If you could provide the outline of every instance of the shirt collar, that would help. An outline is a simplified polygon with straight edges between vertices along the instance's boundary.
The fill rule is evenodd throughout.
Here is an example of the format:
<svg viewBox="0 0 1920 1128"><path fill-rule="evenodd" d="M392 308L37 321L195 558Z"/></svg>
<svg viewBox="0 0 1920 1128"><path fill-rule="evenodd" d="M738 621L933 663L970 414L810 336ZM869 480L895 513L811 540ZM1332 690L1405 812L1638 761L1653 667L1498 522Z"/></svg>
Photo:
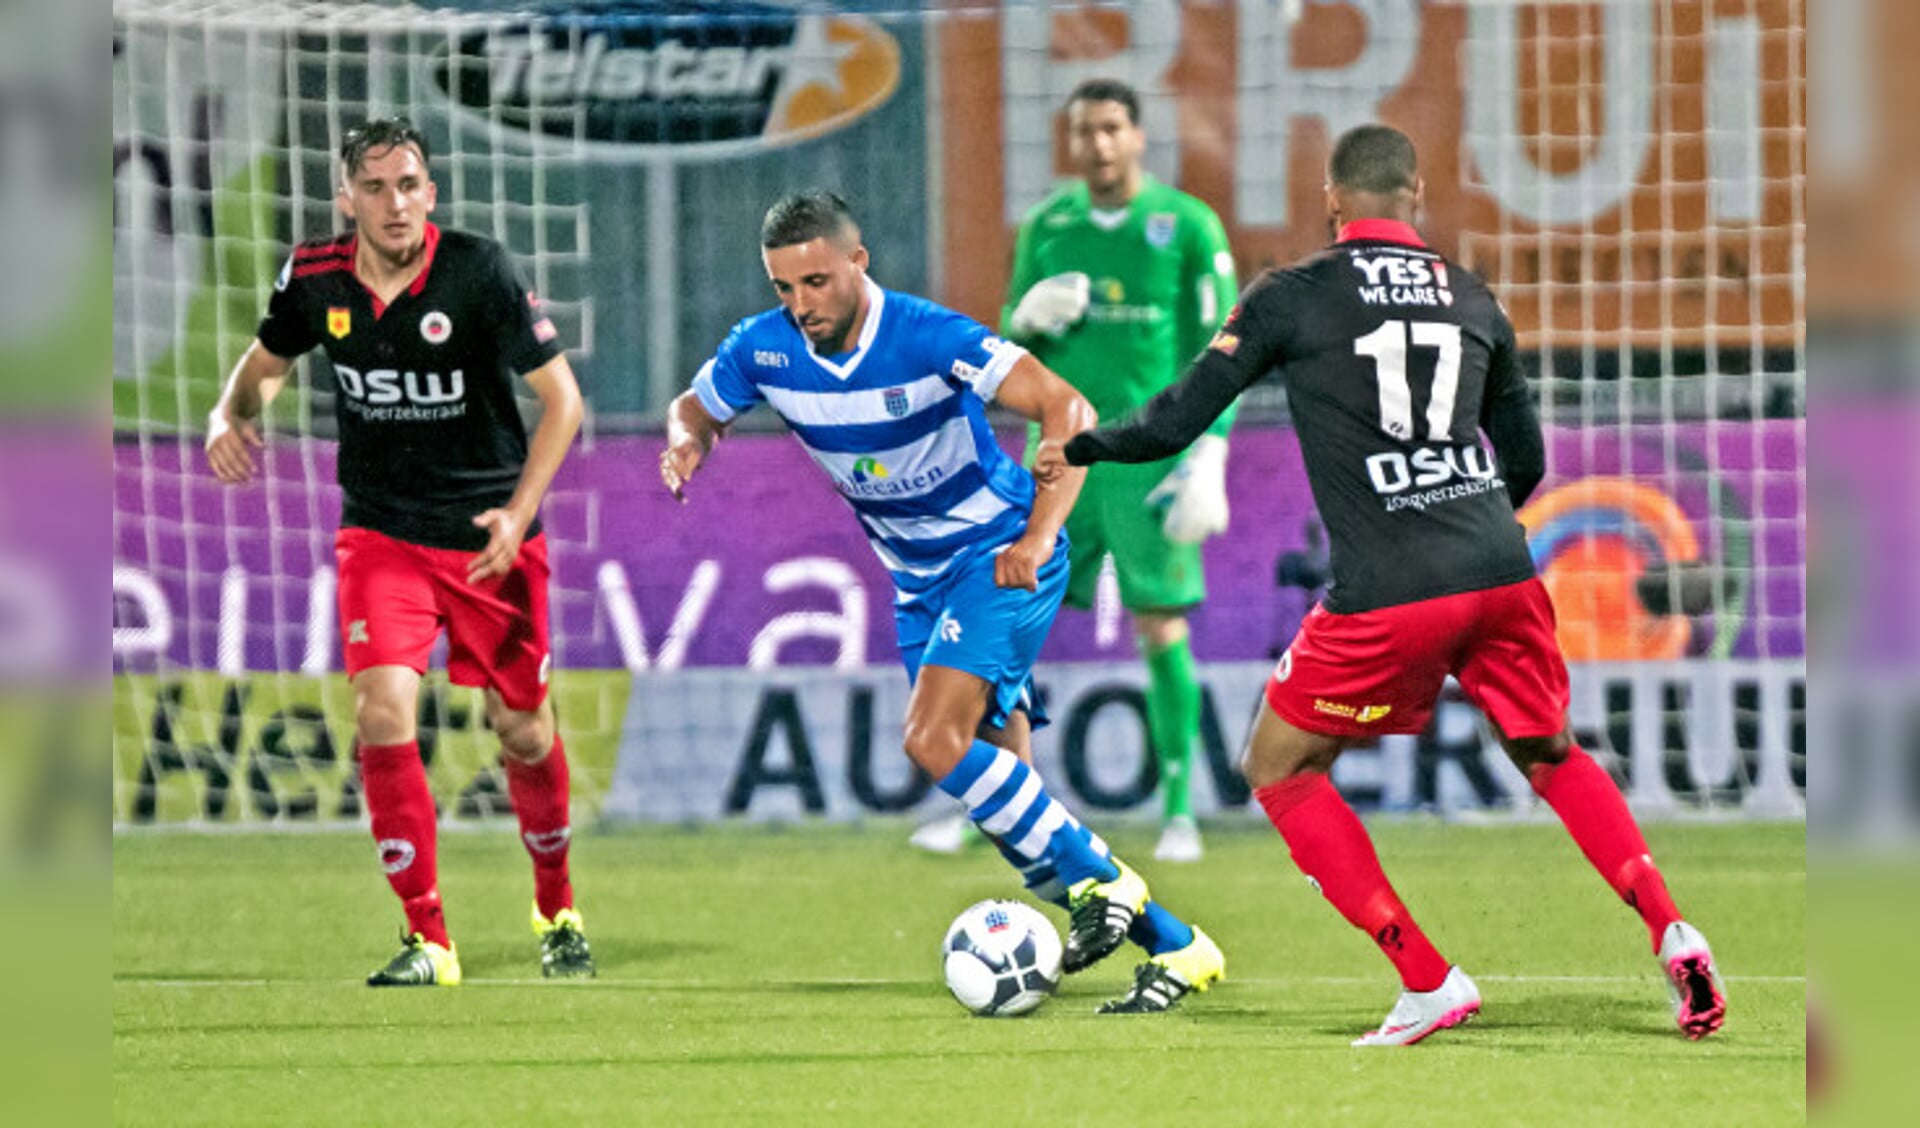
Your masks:
<svg viewBox="0 0 1920 1128"><path fill-rule="evenodd" d="M1380 218L1357 219L1339 227L1335 242L1340 243L1363 241L1390 242L1425 248L1426 244L1415 229L1409 224L1395 220Z"/></svg>

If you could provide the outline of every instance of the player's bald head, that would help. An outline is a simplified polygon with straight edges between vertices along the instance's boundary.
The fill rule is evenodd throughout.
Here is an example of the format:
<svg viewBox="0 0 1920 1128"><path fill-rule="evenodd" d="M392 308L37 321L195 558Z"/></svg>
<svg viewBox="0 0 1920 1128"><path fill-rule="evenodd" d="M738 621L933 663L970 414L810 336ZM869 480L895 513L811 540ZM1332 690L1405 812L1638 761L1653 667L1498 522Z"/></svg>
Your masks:
<svg viewBox="0 0 1920 1128"><path fill-rule="evenodd" d="M761 243L764 250L803 244L819 239L824 239L849 253L860 245L860 232L846 201L836 194L823 189L810 189L786 195L774 203L764 215L761 231Z"/></svg>
<svg viewBox="0 0 1920 1128"><path fill-rule="evenodd" d="M1348 191L1380 195L1415 191L1418 182L1417 155L1411 140L1403 133L1386 125L1370 124L1350 129L1338 138L1329 161L1328 180L1331 187Z"/></svg>

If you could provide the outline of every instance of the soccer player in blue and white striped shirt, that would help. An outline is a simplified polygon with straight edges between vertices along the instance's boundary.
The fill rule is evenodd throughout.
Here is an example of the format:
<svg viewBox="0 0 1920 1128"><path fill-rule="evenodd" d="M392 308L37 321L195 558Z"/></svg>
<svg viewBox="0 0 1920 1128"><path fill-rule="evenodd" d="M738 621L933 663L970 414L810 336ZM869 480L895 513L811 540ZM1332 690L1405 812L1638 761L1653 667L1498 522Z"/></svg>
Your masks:
<svg viewBox="0 0 1920 1128"><path fill-rule="evenodd" d="M845 202L822 190L783 197L767 212L762 228L763 260L782 307L739 322L669 411L668 445L661 458L662 481L678 496L735 416L764 402L780 415L854 512L897 587L896 620L901 654L913 686L905 726L905 750L1000 848L1037 896L1065 907L1072 918L1063 965L1073 973L1105 957L1130 936L1150 953L1128 995L1101 1008L1108 1013L1159 1011L1221 977L1225 965L1217 945L1151 900L1146 883L1050 796L1031 764L1031 729L1047 721L1034 696L1032 668L1064 595L1069 568L1063 524L1085 477L1076 471L1039 490L1030 474L1000 449L986 420L985 403L994 400L1041 426L1043 447L1093 425L1094 413L1083 397L1019 347L963 316L911 295L884 290L866 276L868 253Z"/></svg>

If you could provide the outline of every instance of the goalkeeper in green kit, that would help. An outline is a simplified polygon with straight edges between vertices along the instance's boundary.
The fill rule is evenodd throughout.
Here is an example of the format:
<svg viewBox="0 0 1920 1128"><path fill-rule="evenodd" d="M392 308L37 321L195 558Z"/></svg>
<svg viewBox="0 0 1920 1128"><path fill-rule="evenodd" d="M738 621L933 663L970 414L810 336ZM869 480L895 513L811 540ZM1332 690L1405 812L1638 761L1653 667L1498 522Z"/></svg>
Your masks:
<svg viewBox="0 0 1920 1128"><path fill-rule="evenodd" d="M1079 83L1067 100L1070 158L1082 179L1060 188L1030 212L1021 226L1002 329L1071 384L1094 405L1103 424L1124 420L1178 377L1223 321L1237 294L1235 271L1222 223L1206 204L1149 176L1141 165L1146 142L1134 89L1117 80L1095 79ZM1199 731L1200 690L1186 615L1206 597L1200 543L1228 526L1225 463L1232 408L1186 451L1173 459L1142 465L1104 464L1094 467L1065 526L1073 551L1067 603L1091 607L1105 556L1114 560L1122 603L1130 613L1149 672L1148 720L1160 771L1164 824L1155 857L1164 861L1198 861L1203 849L1190 798L1193 750ZM915 834L916 845L939 850L938 832Z"/></svg>

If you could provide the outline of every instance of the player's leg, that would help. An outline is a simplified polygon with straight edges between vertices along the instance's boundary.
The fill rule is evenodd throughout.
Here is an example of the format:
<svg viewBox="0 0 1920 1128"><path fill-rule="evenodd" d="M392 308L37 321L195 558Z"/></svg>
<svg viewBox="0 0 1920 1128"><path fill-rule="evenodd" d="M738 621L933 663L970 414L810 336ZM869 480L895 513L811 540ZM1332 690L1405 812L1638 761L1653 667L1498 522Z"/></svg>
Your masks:
<svg viewBox="0 0 1920 1128"><path fill-rule="evenodd" d="M1242 768L1257 800L1287 844L1300 871L1346 920L1367 935L1396 968L1404 988L1383 1025L1355 1045L1405 1045L1466 1020L1480 1008L1473 982L1439 955L1385 875L1365 827L1331 782L1331 767L1348 742L1391 732L1417 732L1425 727L1445 673L1454 638L1472 609L1450 598L1354 615L1332 615L1317 607L1309 616L1268 682Z"/></svg>
<svg viewBox="0 0 1920 1128"><path fill-rule="evenodd" d="M1148 960L1136 968L1134 985L1127 995L1102 1005L1101 1013L1150 1013L1168 1010L1190 991L1203 991L1224 976L1224 956L1211 938L1150 897L1128 929L1127 938L1147 952ZM1021 873L1027 890L1035 897L1070 912L1068 891L1047 859L1029 862L999 839L991 839L1011 866ZM1032 724L1026 709L1015 709L1001 729L982 723L979 738L1014 753L1025 765L1032 766L1031 738ZM1111 860L1113 854L1104 840L1069 814L1094 850Z"/></svg>
<svg viewBox="0 0 1920 1128"><path fill-rule="evenodd" d="M530 920L542 947L542 972L549 977L575 977L595 974L580 914L574 902L570 870L570 771L547 686L551 663L548 629L548 568L544 535L525 541L508 573L477 585L465 581L468 553L440 553L439 595L447 616L449 637L448 670L454 683L485 688L489 721L501 743L503 765L522 840L532 864L536 892Z"/></svg>
<svg viewBox="0 0 1920 1128"><path fill-rule="evenodd" d="M907 660L914 682L905 729L906 752L949 795L959 800L982 831L1004 843L1023 865L1046 859L1068 891L1072 920L1062 964L1070 973L1091 965L1117 948L1149 897L1145 882L1128 867L1094 850L1079 825L1047 791L1038 773L1011 751L977 738L982 722L1003 729L1014 710L1034 711L1031 669L1061 601L1068 574L1068 552L1064 539L1040 570L1037 591L1000 588L993 580L994 557L986 553L961 564L937 606L897 612L903 649L924 636L924 648Z"/></svg>
<svg viewBox="0 0 1920 1128"><path fill-rule="evenodd" d="M421 674L405 665L381 665L363 669L353 676L357 744L363 790L383 871L405 914L404 947L387 965L368 976L370 986L456 985L460 979L458 960L446 926L437 879L437 815L417 741L415 715Z"/></svg>
<svg viewBox="0 0 1920 1128"><path fill-rule="evenodd" d="M383 870L406 915L403 949L385 966L368 977L373 986L457 985L461 969L447 930L437 883L437 814L417 741L416 719L419 682L440 627L428 569L419 548L369 530L348 527L336 535L337 593L346 669L355 695L356 751L363 793Z"/></svg>
<svg viewBox="0 0 1920 1128"><path fill-rule="evenodd" d="M1165 507L1146 500L1178 462L1178 458L1157 463L1115 467L1105 524L1123 603L1133 617L1136 639L1148 671L1147 720L1158 769L1163 828L1155 859L1179 862L1199 861L1203 847L1192 807L1193 756L1199 740L1202 693L1189 638L1188 610L1204 601L1206 592L1200 545L1175 543L1163 531Z"/></svg>
<svg viewBox="0 0 1920 1128"><path fill-rule="evenodd" d="M1309 732L1286 721L1264 704L1242 767L1258 801L1287 844L1300 871L1349 923L1367 934L1393 964L1404 987L1398 1002L1378 1029L1356 1041L1354 1045L1406 1045L1465 1021L1479 1010L1480 998L1470 979L1441 956L1418 926L1384 873L1363 824L1333 786L1328 774L1345 742L1338 737Z"/></svg>
<svg viewBox="0 0 1920 1128"><path fill-rule="evenodd" d="M1689 1037L1698 1039L1717 1030L1725 1019L1725 998L1705 936L1683 920L1621 791L1606 771L1575 743L1565 721L1569 692L1565 665L1555 638L1553 610L1543 585L1538 580L1484 592L1480 629L1458 675L1464 692L1489 717L1510 759L1527 777L1534 791L1555 811L1588 861L1621 899L1641 916L1672 993L1677 1023Z"/></svg>
<svg viewBox="0 0 1920 1128"><path fill-rule="evenodd" d="M550 978L592 977L597 971L584 935L584 920L575 905L570 873L570 769L550 698L543 698L533 711L510 708L496 689L487 692L488 720L501 742L503 766L522 841L532 862L535 890L531 924L542 945L542 974Z"/></svg>
<svg viewBox="0 0 1920 1128"><path fill-rule="evenodd" d="M1148 669L1147 716L1159 772L1163 829L1155 850L1155 859L1172 862L1197 862L1203 857L1203 845L1193 810L1191 791L1194 750L1199 738L1201 691L1197 666L1191 652L1189 624L1184 613L1135 612L1134 619L1137 639Z"/></svg>

